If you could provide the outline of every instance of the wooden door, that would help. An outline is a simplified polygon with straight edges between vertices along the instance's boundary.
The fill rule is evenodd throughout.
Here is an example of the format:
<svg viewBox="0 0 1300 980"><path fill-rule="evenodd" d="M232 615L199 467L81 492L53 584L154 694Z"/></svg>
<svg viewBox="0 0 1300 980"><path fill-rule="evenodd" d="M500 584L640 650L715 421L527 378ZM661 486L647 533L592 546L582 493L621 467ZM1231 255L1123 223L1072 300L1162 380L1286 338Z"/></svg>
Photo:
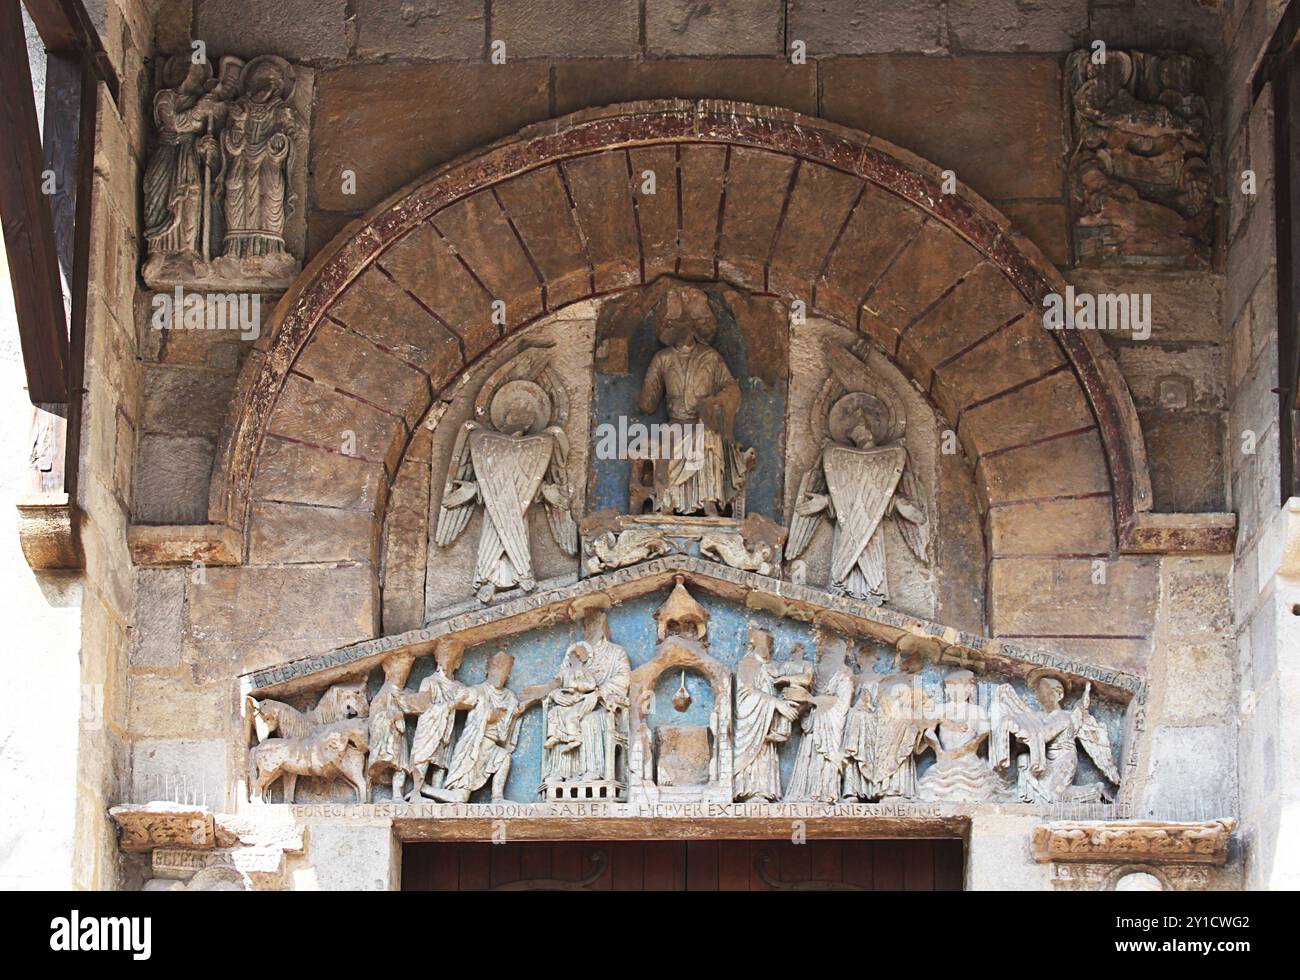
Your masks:
<svg viewBox="0 0 1300 980"><path fill-rule="evenodd" d="M627 841L607 842L411 843L403 847L402 886L406 891L513 890L666 891L879 890L933 891L961 889L964 848L960 839L814 840L798 846L788 841Z"/></svg>

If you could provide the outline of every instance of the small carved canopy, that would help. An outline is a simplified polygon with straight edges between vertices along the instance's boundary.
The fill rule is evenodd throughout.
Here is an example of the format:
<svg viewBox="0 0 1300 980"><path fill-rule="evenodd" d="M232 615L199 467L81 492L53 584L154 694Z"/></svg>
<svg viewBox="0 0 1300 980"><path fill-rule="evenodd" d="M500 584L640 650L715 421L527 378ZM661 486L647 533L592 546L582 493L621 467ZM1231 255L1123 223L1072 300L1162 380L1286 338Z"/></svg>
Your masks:
<svg viewBox="0 0 1300 980"><path fill-rule="evenodd" d="M671 634L694 634L694 638L701 643L707 642L708 611L697 602L685 587L683 577L679 575L675 581L675 585L668 599L654 615L658 623L658 638L662 642Z"/></svg>

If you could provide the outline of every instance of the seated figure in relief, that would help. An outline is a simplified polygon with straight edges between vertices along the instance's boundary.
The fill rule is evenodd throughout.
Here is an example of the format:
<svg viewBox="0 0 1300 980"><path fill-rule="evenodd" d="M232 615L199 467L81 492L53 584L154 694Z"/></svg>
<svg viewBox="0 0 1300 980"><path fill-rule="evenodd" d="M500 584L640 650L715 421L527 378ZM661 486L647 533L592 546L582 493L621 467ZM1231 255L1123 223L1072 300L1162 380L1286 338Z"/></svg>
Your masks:
<svg viewBox="0 0 1300 980"><path fill-rule="evenodd" d="M992 801L1001 794L1004 783L992 769L987 759L978 754L990 732L989 720L978 704L976 679L972 672L962 669L953 671L943 679L944 699L938 723L925 731L925 741L935 752L935 763L920 776L918 788L921 799L936 801Z"/></svg>

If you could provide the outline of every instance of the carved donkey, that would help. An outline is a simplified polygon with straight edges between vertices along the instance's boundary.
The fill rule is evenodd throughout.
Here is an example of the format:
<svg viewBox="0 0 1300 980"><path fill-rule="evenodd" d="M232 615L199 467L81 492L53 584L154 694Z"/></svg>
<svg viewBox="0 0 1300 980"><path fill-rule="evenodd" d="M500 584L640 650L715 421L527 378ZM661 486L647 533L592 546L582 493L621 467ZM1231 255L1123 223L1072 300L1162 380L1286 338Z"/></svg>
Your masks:
<svg viewBox="0 0 1300 980"><path fill-rule="evenodd" d="M365 681L330 686L313 709L304 711L279 700L248 698L259 744L249 751L249 792L255 799L265 799L266 792L277 779L284 778L284 801L294 803L297 777L301 775L326 779L343 778L357 790L359 803L369 797L365 769L365 754L368 749L368 732L364 719L370 714Z"/></svg>

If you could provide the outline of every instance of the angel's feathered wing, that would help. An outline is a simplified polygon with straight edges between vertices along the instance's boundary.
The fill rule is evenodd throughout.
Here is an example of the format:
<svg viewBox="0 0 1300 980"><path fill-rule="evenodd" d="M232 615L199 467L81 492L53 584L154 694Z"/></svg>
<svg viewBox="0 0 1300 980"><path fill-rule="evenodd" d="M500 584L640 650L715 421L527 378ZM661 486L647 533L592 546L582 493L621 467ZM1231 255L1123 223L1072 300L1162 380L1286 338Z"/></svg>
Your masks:
<svg viewBox="0 0 1300 980"><path fill-rule="evenodd" d="M893 508L897 527L906 544L918 560L928 564L930 560L930 531L925 503L908 456L905 460L904 467L897 489L897 497L918 511L921 519L917 521L897 507Z"/></svg>
<svg viewBox="0 0 1300 980"><path fill-rule="evenodd" d="M1028 743L1037 737L1039 728L1037 714L1015 691L1010 684L1000 684L994 689L990 712L990 728L989 759L994 768L1003 769L1010 763L1010 736L1014 735Z"/></svg>
<svg viewBox="0 0 1300 980"><path fill-rule="evenodd" d="M905 452L898 446L863 451L832 444L823 455L825 475L839 524L839 530L832 550L831 563L831 581L843 582L862 556L885 513L900 478ZM877 546L869 554L872 578L867 585L876 586L884 577L884 549Z"/></svg>
<svg viewBox="0 0 1300 980"><path fill-rule="evenodd" d="M492 529L519 575L531 574L531 556L526 518L527 509L537 498L551 455L551 440L545 436L515 437L484 430L474 434L470 439L482 497ZM496 560L495 547L485 546L480 549L480 562ZM482 579L488 570L480 567L478 574ZM490 541L485 532L485 543Z"/></svg>
<svg viewBox="0 0 1300 980"><path fill-rule="evenodd" d="M440 547L446 547L455 541L465 529L479 501L478 493L450 506L447 501L456 499L457 490L475 479L469 434L479 427L473 423L466 423L458 435L448 469L435 532L435 543Z"/></svg>
<svg viewBox="0 0 1300 980"><path fill-rule="evenodd" d="M1084 711L1082 720L1082 724L1077 734L1078 741L1084 748L1087 754L1111 783L1118 786L1120 782L1120 775L1116 766L1108 731L1090 712Z"/></svg>
<svg viewBox="0 0 1300 980"><path fill-rule="evenodd" d="M553 538L566 555L577 555L579 546L578 530L569 505L558 505L544 499L544 507L549 527ZM549 483L557 487L567 487L566 465L569 446L567 438L562 428L557 425L544 430L552 436L554 442L546 478Z"/></svg>
<svg viewBox="0 0 1300 980"><path fill-rule="evenodd" d="M827 491L821 454L803 477L795 499L795 509L791 518L789 534L785 549L785 556L789 561L797 558L807 547L825 513L824 510L808 514L800 514L798 508L813 495L824 495Z"/></svg>

